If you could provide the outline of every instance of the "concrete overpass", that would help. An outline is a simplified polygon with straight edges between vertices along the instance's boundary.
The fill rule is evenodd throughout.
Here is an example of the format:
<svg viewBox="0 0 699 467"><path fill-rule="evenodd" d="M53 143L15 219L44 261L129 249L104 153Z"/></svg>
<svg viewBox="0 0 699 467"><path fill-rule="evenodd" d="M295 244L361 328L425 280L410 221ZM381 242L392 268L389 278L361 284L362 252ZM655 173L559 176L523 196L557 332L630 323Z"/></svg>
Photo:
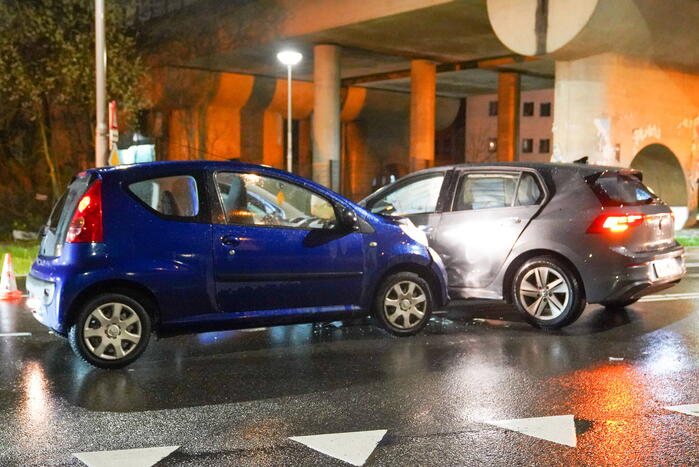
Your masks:
<svg viewBox="0 0 699 467"><path fill-rule="evenodd" d="M535 89L554 89L552 160L570 161L587 155L593 163L632 166L645 170L647 180L670 204L696 211L699 170L699 33L699 2L691 0L371 0L273 0L216 2L205 0L140 0L136 22L145 35L144 45L155 68L150 132L159 139L159 152L169 158L235 157L282 167L286 102L285 70L276 62L276 51L291 46L305 53L293 84L296 170L357 199L372 190L372 180L387 169L399 173L442 163L471 160L464 141L468 97L497 93L497 150L492 159L517 160L520 156L520 93Z"/></svg>

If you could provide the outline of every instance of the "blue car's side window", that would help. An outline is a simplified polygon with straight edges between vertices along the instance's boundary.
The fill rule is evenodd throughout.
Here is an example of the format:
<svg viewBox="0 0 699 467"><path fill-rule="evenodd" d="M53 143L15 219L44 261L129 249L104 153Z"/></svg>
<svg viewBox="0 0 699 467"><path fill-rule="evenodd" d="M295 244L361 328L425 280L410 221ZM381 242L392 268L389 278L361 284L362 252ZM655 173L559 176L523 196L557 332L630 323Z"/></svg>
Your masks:
<svg viewBox="0 0 699 467"><path fill-rule="evenodd" d="M227 224L266 226L308 229L333 229L337 223L334 207L330 201L303 187L285 180L248 173L218 172L214 177L221 201Z"/></svg>
<svg viewBox="0 0 699 467"><path fill-rule="evenodd" d="M196 180L192 176L184 175L156 178L130 184L128 188L139 200L152 209L165 216L186 217L196 217L199 211L199 200Z"/></svg>

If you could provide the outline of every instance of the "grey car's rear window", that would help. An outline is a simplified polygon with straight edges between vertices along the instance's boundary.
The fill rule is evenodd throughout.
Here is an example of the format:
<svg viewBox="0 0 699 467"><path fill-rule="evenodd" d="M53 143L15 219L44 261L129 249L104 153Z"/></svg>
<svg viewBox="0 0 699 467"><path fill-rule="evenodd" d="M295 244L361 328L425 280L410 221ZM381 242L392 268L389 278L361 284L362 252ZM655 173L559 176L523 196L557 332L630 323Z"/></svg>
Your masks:
<svg viewBox="0 0 699 467"><path fill-rule="evenodd" d="M593 189L593 190L604 206L638 205L651 204L657 202L659 198L648 187L644 185L640 179L630 175L615 173L609 173L596 176L588 177L587 181Z"/></svg>

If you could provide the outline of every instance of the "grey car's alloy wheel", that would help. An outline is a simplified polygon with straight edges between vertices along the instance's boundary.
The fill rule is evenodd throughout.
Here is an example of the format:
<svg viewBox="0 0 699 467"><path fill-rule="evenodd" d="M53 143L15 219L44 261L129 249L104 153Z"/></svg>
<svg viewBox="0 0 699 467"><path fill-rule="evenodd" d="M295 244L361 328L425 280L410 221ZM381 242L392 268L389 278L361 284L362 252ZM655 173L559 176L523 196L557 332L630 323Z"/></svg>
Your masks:
<svg viewBox="0 0 699 467"><path fill-rule="evenodd" d="M386 279L378 291L375 303L375 315L384 328L396 335L401 336L413 335L420 331L429 320L432 310L432 300L431 293L428 283L417 274L406 272L392 275Z"/></svg>
<svg viewBox="0 0 699 467"><path fill-rule="evenodd" d="M68 334L70 345L77 354L91 364L101 368L119 368L129 364L134 360L145 350L150 336L151 326L150 317L141 304L130 297L120 294L103 294L86 303L81 309L77 318L71 327Z"/></svg>
<svg viewBox="0 0 699 467"><path fill-rule="evenodd" d="M579 317L585 306L585 299L582 287L576 275L561 261L555 257L544 256L530 259L520 267L515 276L512 288L512 301L528 322L538 327L556 329L572 323Z"/></svg>

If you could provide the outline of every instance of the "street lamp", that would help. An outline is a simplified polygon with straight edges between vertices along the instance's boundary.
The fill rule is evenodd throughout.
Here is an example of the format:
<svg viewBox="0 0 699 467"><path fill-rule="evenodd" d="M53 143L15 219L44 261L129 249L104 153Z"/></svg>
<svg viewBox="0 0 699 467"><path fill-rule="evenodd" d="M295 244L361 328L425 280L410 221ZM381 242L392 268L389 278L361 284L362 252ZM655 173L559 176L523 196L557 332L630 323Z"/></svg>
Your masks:
<svg viewBox="0 0 699 467"><path fill-rule="evenodd" d="M302 54L296 51L290 50L286 50L278 53L277 58L281 63L287 66L287 99L288 97L287 106L288 115L287 122L287 171L292 172L292 67L300 62L302 58Z"/></svg>

